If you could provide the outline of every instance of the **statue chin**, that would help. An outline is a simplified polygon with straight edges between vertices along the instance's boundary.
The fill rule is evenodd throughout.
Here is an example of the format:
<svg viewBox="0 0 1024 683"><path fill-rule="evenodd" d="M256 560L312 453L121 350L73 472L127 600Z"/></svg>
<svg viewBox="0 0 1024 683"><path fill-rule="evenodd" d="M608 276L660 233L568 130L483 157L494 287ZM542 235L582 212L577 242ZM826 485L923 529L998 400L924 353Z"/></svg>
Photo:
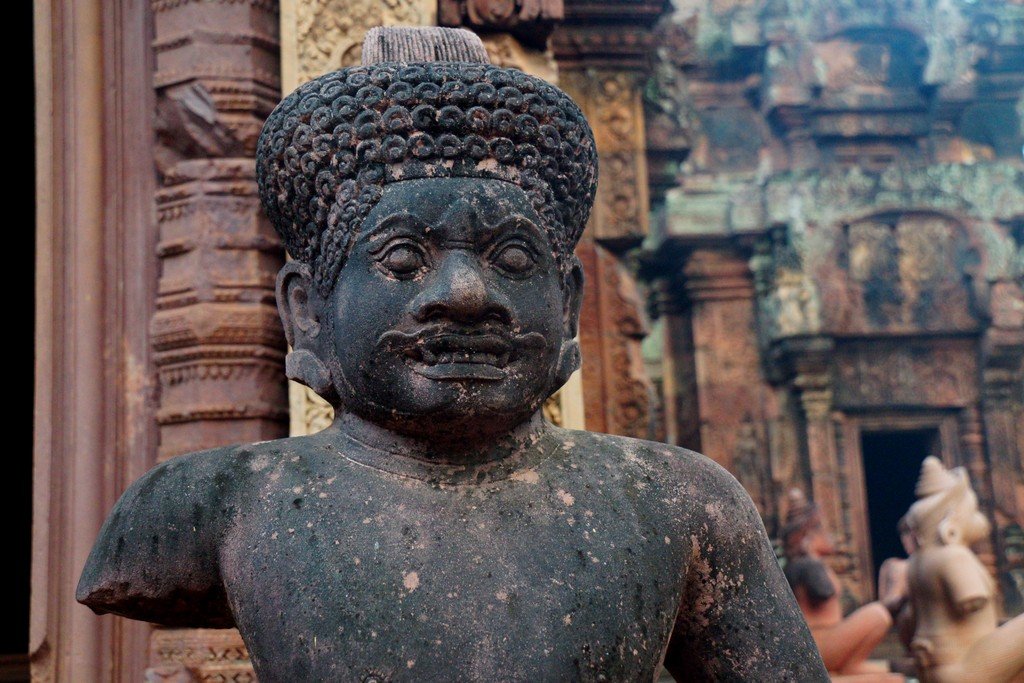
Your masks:
<svg viewBox="0 0 1024 683"><path fill-rule="evenodd" d="M399 404L369 401L366 397L340 391L342 410L379 427L408 437L445 440L452 433L462 434L459 440L464 441L467 435L489 438L507 433L533 416L555 390L528 386L503 387L504 381L481 380L476 378L462 379L423 379L433 385L442 385L429 391L413 391Z"/></svg>

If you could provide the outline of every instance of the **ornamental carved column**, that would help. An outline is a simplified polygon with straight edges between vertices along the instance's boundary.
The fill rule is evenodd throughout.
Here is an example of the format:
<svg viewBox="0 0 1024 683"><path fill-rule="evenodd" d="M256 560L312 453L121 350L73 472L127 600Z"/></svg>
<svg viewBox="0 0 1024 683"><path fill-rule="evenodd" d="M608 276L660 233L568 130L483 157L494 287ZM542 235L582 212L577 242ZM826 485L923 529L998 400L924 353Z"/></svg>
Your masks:
<svg viewBox="0 0 1024 683"><path fill-rule="evenodd" d="M643 438L651 436L654 422L654 393L641 359L640 343L646 331L635 280L616 258L639 244L648 232L649 191L646 164L642 92L652 41L651 28L667 7L663 0L625 3L611 1L565 0L565 21L552 33L551 46L558 65L560 86L577 101L594 130L600 163L599 183L595 205L586 233L577 248L587 278L580 334L585 418L587 429Z"/></svg>
<svg viewBox="0 0 1024 683"><path fill-rule="evenodd" d="M700 248L690 253L683 268L684 287L691 305L693 352L699 410L700 442L702 452L732 472L748 491L763 516L769 515L774 511L764 410L766 385L761 368L759 348L756 336L753 275L744 254L728 249Z"/></svg>
<svg viewBox="0 0 1024 683"><path fill-rule="evenodd" d="M788 380L788 385L797 398L802 420L802 447L812 497L821 510L827 525L833 534L837 552L829 560L845 589L862 601L872 599L874 578L870 575L871 567L863 562L863 554L851 546L852 524L844 501L848 501L840 458L840 444L846 435L841 433L834 406L833 363L835 341L822 335L787 339L777 343L773 351Z"/></svg>
<svg viewBox="0 0 1024 683"><path fill-rule="evenodd" d="M254 151L261 125L280 98L277 0L245 0L234 2L199 2L192 0L155 0L152 4L154 28L158 189L155 197L158 226L159 281L151 337L159 386L159 459L236 442L248 442L284 437L287 432L287 400L283 367L285 345L274 298L274 280L284 258L278 239L263 215L256 195ZM152 680L244 680L252 674L245 648L236 632L157 629L151 641Z"/></svg>
<svg viewBox="0 0 1024 683"><path fill-rule="evenodd" d="M651 283L652 297L658 316L663 322L663 351L662 399L664 403L665 438L667 443L702 452L700 433L700 414L699 410L692 307L680 290L682 286L670 278L658 278Z"/></svg>

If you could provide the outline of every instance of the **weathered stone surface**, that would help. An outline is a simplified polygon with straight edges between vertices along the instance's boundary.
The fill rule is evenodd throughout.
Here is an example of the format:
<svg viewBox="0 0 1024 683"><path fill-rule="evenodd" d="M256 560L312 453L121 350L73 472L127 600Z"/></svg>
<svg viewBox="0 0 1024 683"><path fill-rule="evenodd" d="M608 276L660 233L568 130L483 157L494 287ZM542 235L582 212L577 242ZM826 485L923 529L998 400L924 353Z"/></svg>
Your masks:
<svg viewBox="0 0 1024 683"><path fill-rule="evenodd" d="M586 122L570 98L538 80L484 65L433 63L356 67L308 82L273 114L259 143L258 180L268 211L294 258L277 276L278 303L290 347L286 372L332 402L339 417L320 434L202 452L168 460L130 487L108 518L80 581L78 598L94 609L170 625L202 627L238 626L261 680L589 680L650 680L662 661L678 678L822 680L826 677L751 501L737 481L705 457L676 447L553 427L542 418L541 405L579 365L577 336L583 282L574 252L595 197L596 149Z"/></svg>
<svg viewBox="0 0 1024 683"><path fill-rule="evenodd" d="M648 87L650 159L673 147L673 134L687 139L689 151L674 187L664 189L664 206L656 205L643 273L659 301L672 301L665 325L681 343L665 342L673 355L666 404L699 406L703 451L748 482L739 461L757 461L769 483L751 482L773 500L763 507L766 523L791 485L809 491L835 535L836 553L827 560L847 592L865 602L873 595L871 535L896 535L896 529L869 527L862 436L872 430L899 433L922 429L936 435L934 450L948 462L966 466L994 530L981 554L997 568L1008 612L1024 609L1024 568L1016 544L1024 513L1024 470L1021 458L1024 410L1021 237L1024 214L1024 167L1021 159L1024 26L1019 5L985 1L964 4L878 1L786 4L724 0L699 8L683 2L658 32L665 36ZM699 342L709 309L727 305L700 297L700 291L729 291L742 262L748 262L753 286L732 304L752 308L754 314L710 329L721 356L707 377L743 376L736 401L722 400L721 381L704 381ZM715 274L691 266L695 259L738 263ZM683 434L692 411L678 410L671 433Z"/></svg>

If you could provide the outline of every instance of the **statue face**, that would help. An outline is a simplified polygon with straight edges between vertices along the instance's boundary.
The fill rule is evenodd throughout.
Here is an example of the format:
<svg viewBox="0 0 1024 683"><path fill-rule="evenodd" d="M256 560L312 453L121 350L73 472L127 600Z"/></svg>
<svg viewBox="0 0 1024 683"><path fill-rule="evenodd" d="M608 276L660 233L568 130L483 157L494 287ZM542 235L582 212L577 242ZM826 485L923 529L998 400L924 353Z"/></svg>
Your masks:
<svg viewBox="0 0 1024 683"><path fill-rule="evenodd" d="M565 290L540 219L520 187L500 180L457 179L410 180L389 184L362 226L320 318L327 334L323 342L335 388L345 409L388 428L415 435L446 433L454 425L470 424L477 434L505 430L531 415L555 389L562 343L575 334L572 295Z"/></svg>

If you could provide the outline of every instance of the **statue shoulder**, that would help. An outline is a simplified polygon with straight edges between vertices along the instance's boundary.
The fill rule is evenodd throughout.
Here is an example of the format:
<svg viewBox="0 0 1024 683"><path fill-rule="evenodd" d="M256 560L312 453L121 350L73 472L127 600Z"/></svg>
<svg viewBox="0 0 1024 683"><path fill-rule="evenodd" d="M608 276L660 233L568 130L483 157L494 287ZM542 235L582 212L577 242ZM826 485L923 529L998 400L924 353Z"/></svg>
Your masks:
<svg viewBox="0 0 1024 683"><path fill-rule="evenodd" d="M233 624L220 579L218 555L223 537L235 514L236 493L244 480L247 461L258 455L258 446L221 448L177 456L159 464L128 487L104 522L82 573L75 597L98 613L110 613L175 626L225 627Z"/></svg>
<svg viewBox="0 0 1024 683"><path fill-rule="evenodd" d="M622 472L629 476L642 478L659 490L660 498L678 513L693 509L701 516L754 511L753 505L743 486L724 468L706 456L688 449L652 441L585 431L561 430L580 450L600 453L600 458L614 458Z"/></svg>

